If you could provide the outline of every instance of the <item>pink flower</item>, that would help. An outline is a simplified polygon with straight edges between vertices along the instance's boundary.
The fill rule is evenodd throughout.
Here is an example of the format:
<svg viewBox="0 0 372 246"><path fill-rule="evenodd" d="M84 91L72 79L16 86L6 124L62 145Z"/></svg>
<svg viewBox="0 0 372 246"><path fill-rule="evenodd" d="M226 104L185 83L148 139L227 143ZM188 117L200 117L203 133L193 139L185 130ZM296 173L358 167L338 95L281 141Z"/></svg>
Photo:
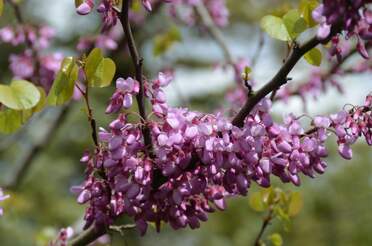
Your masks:
<svg viewBox="0 0 372 246"><path fill-rule="evenodd" d="M92 10L94 6L94 4L93 0L84 0L77 8L76 10L78 14L82 15L86 15L90 13Z"/></svg>

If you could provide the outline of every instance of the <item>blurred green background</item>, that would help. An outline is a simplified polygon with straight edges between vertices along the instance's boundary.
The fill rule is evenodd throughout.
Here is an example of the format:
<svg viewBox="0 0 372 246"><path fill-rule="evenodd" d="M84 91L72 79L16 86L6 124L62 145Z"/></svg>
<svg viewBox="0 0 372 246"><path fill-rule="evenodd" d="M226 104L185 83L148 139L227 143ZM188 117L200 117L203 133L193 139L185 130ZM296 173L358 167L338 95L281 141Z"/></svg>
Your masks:
<svg viewBox="0 0 372 246"><path fill-rule="evenodd" d="M47 143L33 161L32 165L24 180L16 190L5 192L11 194L11 198L2 203L6 214L0 219L0 246L46 245L48 239L56 235L59 228L70 226L81 227L84 206L78 205L69 190L72 185L79 184L83 179L84 166L78 163L83 151L92 147L88 125L81 102L74 102L70 108L59 129L54 132ZM282 223L276 219L265 234L265 238L272 233L277 232L282 234L285 245L372 245L372 155L372 151L362 142L354 146L354 160L347 162L336 155L336 146L330 143L331 151L327 172L314 180L303 178L303 184L299 189L291 185L278 185L284 190L294 190L301 192L304 202L303 210L292 221L289 231L285 231ZM261 225L264 214L255 212L249 206L248 198L229 199L227 211L211 214L208 222L202 224L201 229L194 231L190 230L172 231L167 225L159 235L151 227L147 236L140 238L136 232L128 232L124 238L116 234L112 239L112 245L215 245L231 245L235 246L252 245ZM188 52L183 50L186 41L191 43L200 38L200 32L190 27L181 26L184 41L164 56L156 58L147 51L156 30L162 30L165 20L168 24L172 22L161 9L146 26L136 32L146 59L146 69L151 76L155 75L159 64L167 65L170 60L180 72L179 85L181 89L177 93L177 86L173 87L169 93L180 95L191 104L192 108L205 111L212 111L221 104L221 97L227 88L232 85L232 79L213 73L213 80L227 80L225 86L217 86L217 90L211 86L198 94L188 93L182 89L182 79L187 79L190 71L199 71L203 69L211 73L214 61L179 56ZM33 23L47 23L55 27L58 35L52 49L72 54L78 38L85 34L93 34L98 28L98 16L91 15L85 19L75 14L73 0L59 0L56 4L41 0L24 0L22 8L27 20ZM49 109L45 112L38 114L21 132L12 136L0 136L0 184L5 184L10 180L31 147L39 142L58 109ZM266 13L288 8L290 2L277 0L247 1L230 0L228 5L231 12L231 26L225 29L234 44L234 39L250 42L249 52L254 53L257 48L258 27L257 21ZM92 97L95 116L100 126L105 126L111 120L103 113L113 87L94 91ZM265 66L267 61L279 67L283 51L283 46L275 42L268 41L265 45L275 52L268 56L264 54L257 66L264 78L272 76ZM10 47L0 44L0 78L4 81L9 80L8 57L11 52L17 52ZM125 52L117 52L114 56L119 68L118 73L122 76L130 74L132 69ZM325 100L320 99L317 104L310 104L314 108L321 107L322 112L332 112L335 106L325 107L321 105L329 101L335 101L337 94L330 93ZM357 103L362 103L364 96L361 92L372 90L372 85L359 84L353 98ZM0 27L15 22L11 9L6 8L5 16L0 19ZM250 31L251 41L246 40L240 30L245 30L245 24ZM303 106L295 100L289 108L301 111ZM207 57L216 47L204 48L203 57ZM287 108L282 104L276 111L279 118ZM342 104L348 102L346 97L338 97L336 101ZM232 47L234 54L244 56L238 48ZM371 75L364 75L363 79L371 80ZM173 100L173 104L182 104L181 100ZM258 189L254 184L250 194Z"/></svg>

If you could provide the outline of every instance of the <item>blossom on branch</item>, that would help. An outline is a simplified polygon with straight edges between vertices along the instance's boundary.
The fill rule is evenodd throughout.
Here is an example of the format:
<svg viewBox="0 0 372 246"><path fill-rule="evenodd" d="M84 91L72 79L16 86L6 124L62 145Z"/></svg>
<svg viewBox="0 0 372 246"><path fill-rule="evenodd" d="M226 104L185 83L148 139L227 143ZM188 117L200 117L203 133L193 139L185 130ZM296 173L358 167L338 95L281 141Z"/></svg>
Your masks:
<svg viewBox="0 0 372 246"><path fill-rule="evenodd" d="M158 231L162 221L169 223L175 230L188 226L193 229L199 227L201 221L207 220L208 214L218 209L223 211L226 207L226 198L234 196L245 196L253 181L263 187L270 187L272 176L278 176L282 182L289 182L300 186L300 173L313 178L325 172L327 165L324 159L329 154L325 144L332 131L336 133L340 155L347 160L353 155L350 147L359 137L364 136L368 144L371 144L372 120L372 96L368 96L365 105L330 116L316 116L311 123L312 130L307 131L301 126L299 119L293 115L286 116L283 124L275 123L270 113L271 103L270 99L263 99L246 118L243 129L236 127L220 114L206 114L183 108L172 108L168 104L161 88L169 84L170 78L160 73L158 79L145 83L145 94L153 106L153 112L158 118L145 123L150 128L153 146L151 154L144 143L141 129L144 125L129 122L127 113L123 112L110 124L107 130L101 128L100 135L101 147L91 154L84 156L83 160L87 167L86 180L79 188L78 203L89 203L86 213L86 228L93 224L98 227L107 227L119 216L124 214L133 217L142 235L146 232L148 223L154 222ZM130 103L124 103L124 99L117 100L119 94L123 99L126 94L131 95L137 92L136 81L129 78L117 80L117 89L112 99L109 112L119 112L121 108L127 109Z"/></svg>

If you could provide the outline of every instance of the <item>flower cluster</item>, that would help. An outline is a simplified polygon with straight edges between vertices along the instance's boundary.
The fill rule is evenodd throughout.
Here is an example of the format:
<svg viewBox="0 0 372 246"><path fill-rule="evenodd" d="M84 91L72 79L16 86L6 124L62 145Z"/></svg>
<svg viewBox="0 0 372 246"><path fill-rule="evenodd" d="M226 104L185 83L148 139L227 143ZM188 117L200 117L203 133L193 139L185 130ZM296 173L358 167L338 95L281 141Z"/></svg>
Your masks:
<svg viewBox="0 0 372 246"><path fill-rule="evenodd" d="M57 72L60 68L61 63L63 59L63 55L60 53L42 54L41 51L49 47L51 41L55 34L54 30L47 26L43 26L39 28L28 26L18 26L17 28L7 27L0 29L0 41L14 46L26 45L26 49L22 53L10 55L10 69L16 78L29 80L37 82L41 86L47 91L50 89L53 81Z"/></svg>
<svg viewBox="0 0 372 246"><path fill-rule="evenodd" d="M223 210L226 206L226 198L233 196L246 195L253 181L263 187L270 186L272 176L277 176L284 182L300 185L300 174L313 177L324 172L327 165L324 160L327 155L325 143L330 131L337 133L340 155L346 159L352 158L350 146L359 137L364 135L369 145L372 141L372 95L368 96L365 105L327 117L317 116L311 122L312 129L306 132L301 125L299 119L292 115L285 117L283 124L275 123L270 113L271 103L270 99L263 99L247 117L243 128L234 127L228 119L219 114L205 114L167 105L163 89L172 80L169 75L160 73L156 80L145 83L145 94L152 105L152 112L157 118L142 124L129 123L127 113L122 113L110 124L108 129L100 129L100 147L92 154L86 154L81 160L87 164L86 180L77 190L79 203L89 203L85 217L87 225L106 226L112 224L115 218L124 214L133 217L141 234L146 233L148 222L153 222L160 231L161 221L169 223L174 229L187 227L198 228L201 221L207 220L208 214L218 209ZM131 97L138 93L138 82L131 78L118 80L116 91L106 112L111 113L129 108L132 102ZM152 140L152 146L146 146L144 142L143 127L148 127Z"/></svg>
<svg viewBox="0 0 372 246"><path fill-rule="evenodd" d="M369 56L364 44L372 39L372 12L367 5L372 3L372 0L360 0L356 1L342 0L324 0L321 5L313 11L313 17L320 25L318 32L318 38L325 39L330 35L332 27L339 26L346 32L346 37L347 39L353 36L357 38L358 42L357 46L360 54L367 60ZM338 45L340 41L338 36L334 36L332 40L333 47L331 53L339 56L341 51Z"/></svg>
<svg viewBox="0 0 372 246"><path fill-rule="evenodd" d="M370 111L372 106L372 95L368 95L364 107L355 107L350 110L350 112L342 111L336 114L330 115L331 122L331 126L335 131L335 133L338 139L337 143L339 147L338 149L341 156L346 159L352 159L352 151L350 145L356 142L359 137L363 135L365 138L368 145L372 146L372 115Z"/></svg>

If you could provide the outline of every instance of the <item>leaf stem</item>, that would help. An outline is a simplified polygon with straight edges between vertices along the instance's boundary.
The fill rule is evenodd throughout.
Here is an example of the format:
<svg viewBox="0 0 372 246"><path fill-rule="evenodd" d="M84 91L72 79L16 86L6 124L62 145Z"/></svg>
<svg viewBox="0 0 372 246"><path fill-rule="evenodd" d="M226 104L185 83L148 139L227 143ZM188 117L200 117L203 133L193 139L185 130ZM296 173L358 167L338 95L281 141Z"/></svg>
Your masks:
<svg viewBox="0 0 372 246"><path fill-rule="evenodd" d="M263 220L263 222L260 230L259 233L256 238L254 244L254 246L260 246L261 244L261 239L265 231L270 224L273 218L273 207L272 209L270 205L270 208L268 214Z"/></svg>
<svg viewBox="0 0 372 246"><path fill-rule="evenodd" d="M84 94L83 94L85 99L87 110L88 116L88 120L89 120L92 131L92 138L95 145L97 147L99 146L98 141L98 136L97 132L96 121L93 115L93 111L90 104L89 95L89 86L86 86L86 89Z"/></svg>

